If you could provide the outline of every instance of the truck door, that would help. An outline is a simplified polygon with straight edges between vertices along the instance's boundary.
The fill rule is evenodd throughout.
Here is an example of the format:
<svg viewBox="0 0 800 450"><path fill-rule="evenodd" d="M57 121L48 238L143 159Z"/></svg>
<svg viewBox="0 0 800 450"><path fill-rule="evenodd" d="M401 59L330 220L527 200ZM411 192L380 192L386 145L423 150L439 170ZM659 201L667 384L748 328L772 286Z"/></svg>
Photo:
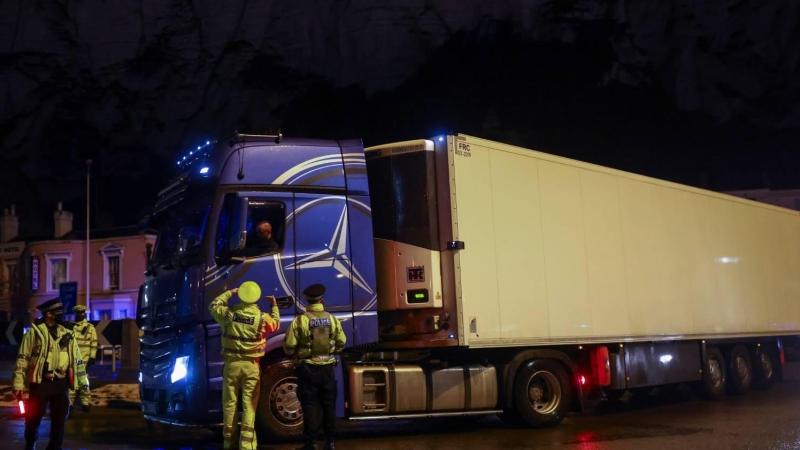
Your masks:
<svg viewBox="0 0 800 450"><path fill-rule="evenodd" d="M352 335L352 292L354 283L360 283L360 275L357 267L351 263L351 238L348 223L348 214L345 195L303 194L295 193L295 211L287 222L288 228L293 230L296 249L295 263L286 265L287 273L294 273L297 278L297 293L301 309L305 309L305 301L302 297L302 290L315 283L323 284L327 290L324 299L325 309L338 317L349 339Z"/></svg>
<svg viewBox="0 0 800 450"><path fill-rule="evenodd" d="M214 264L207 269L205 280L205 291L206 305L204 313L207 318L207 353L209 383L212 390L221 390L223 362L221 355L221 329L211 318L207 309L208 302L227 290L236 288L246 281L255 281L260 287L263 294L257 305L264 311L270 311L270 304L263 297L270 295L278 297L295 295L297 279L292 271L284 271L283 267L293 264L295 259L295 245L294 234L288 230L287 220L294 209L292 193L250 192L233 192L224 195L221 209L216 225L214 244ZM297 311L295 303L280 304L281 326L279 331L267 337L267 351L277 350L281 352L282 336ZM271 228L271 236L263 232L266 222ZM231 306L240 302L235 296L229 301ZM244 248L234 250L240 241Z"/></svg>

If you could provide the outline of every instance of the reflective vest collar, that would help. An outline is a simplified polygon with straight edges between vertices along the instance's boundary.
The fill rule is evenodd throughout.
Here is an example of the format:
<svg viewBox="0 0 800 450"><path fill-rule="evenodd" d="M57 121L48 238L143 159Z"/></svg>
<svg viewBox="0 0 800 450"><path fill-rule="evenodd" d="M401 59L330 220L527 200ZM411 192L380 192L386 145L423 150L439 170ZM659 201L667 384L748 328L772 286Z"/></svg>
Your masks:
<svg viewBox="0 0 800 450"><path fill-rule="evenodd" d="M324 305L320 303L315 303L317 304L310 304L308 305L306 310L310 312L320 312L324 311Z"/></svg>

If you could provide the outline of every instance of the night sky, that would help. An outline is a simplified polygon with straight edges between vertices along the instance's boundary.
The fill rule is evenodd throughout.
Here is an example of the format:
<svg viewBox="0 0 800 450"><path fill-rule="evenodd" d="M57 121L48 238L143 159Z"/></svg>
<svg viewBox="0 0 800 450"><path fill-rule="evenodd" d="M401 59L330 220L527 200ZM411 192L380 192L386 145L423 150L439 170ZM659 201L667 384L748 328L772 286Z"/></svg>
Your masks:
<svg viewBox="0 0 800 450"><path fill-rule="evenodd" d="M226 34L218 51L207 41L215 13L194 4L195 21L179 21L189 2L173 1L182 8L160 12L172 24L141 38L134 49L114 60L114 44L102 56L114 62L101 62L80 25L90 20L71 10L45 12L6 2L0 11L6 33L0 57L0 95L6 96L0 111L0 206L16 203L24 235L51 233L54 204L60 200L75 214L75 229L85 227L85 158L93 158L93 227L130 226L144 216L167 181L177 156L207 139L228 139L234 132L259 133L280 128L285 136L343 139L361 137L367 145L459 132L712 190L800 188L800 9L790 1L764 12L756 1L698 1L708 12L683 11L678 3L646 12L629 11L623 20L615 9L591 14L581 9L604 2L535 1L536 28L545 24L558 31L531 32L508 12L452 29L448 20L460 10L446 1L423 12L441 19L442 35L435 38L413 30L416 44L409 47L389 34L370 42L372 50L363 50L367 37L325 44L323 59L302 56L303 48L314 50L314 34L294 58L275 48L287 40L282 34L255 41ZM42 22L56 44L52 54L24 42L24 24ZM421 26L407 23L410 12L375 8L366 27L379 17L397 29ZM315 2L321 21L346 12L340 2ZM97 12L89 19L127 24L126 13ZM399 74L394 66L376 63L390 59L395 51L408 72ZM55 33L54 14L75 25ZM724 24L717 23L717 8L728 12ZM265 27L254 18L239 27ZM354 48L366 57L353 59ZM693 31L692 22L708 30ZM642 23L660 25L641 30Z"/></svg>

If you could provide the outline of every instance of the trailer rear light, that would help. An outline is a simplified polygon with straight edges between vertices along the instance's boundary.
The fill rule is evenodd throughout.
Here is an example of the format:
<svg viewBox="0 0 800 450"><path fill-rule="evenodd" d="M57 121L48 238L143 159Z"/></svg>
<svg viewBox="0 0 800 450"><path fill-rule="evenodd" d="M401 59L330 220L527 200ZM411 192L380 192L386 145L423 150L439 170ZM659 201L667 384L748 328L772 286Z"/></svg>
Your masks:
<svg viewBox="0 0 800 450"><path fill-rule="evenodd" d="M580 383L581 385L585 385L586 383L586 377L582 375L580 377Z"/></svg>
<svg viewBox="0 0 800 450"><path fill-rule="evenodd" d="M599 386L608 386L611 384L610 357L607 347L601 346L591 350L591 375L593 383Z"/></svg>
<svg viewBox="0 0 800 450"><path fill-rule="evenodd" d="M785 364L785 356L784 347L782 346L780 346L779 358L781 364Z"/></svg>

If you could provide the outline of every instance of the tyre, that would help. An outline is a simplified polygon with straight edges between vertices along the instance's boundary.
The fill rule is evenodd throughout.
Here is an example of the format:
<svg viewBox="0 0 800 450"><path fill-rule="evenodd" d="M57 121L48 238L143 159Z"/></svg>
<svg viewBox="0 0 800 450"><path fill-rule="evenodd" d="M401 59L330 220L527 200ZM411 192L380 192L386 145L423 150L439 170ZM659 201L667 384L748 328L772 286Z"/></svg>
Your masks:
<svg viewBox="0 0 800 450"><path fill-rule="evenodd" d="M529 361L518 370L514 382L515 408L521 420L530 427L538 428L555 426L561 422L568 412L572 401L572 385L565 369L557 362L553 360L542 359Z"/></svg>
<svg viewBox="0 0 800 450"><path fill-rule="evenodd" d="M503 422L514 427L519 427L521 428L527 425L517 410L515 409L508 409L504 410L502 414L498 414L498 416L502 422Z"/></svg>
<svg viewBox="0 0 800 450"><path fill-rule="evenodd" d="M722 354L718 348L714 347L708 347L706 353L706 359L703 363L703 369L702 380L693 384L693 389L698 397L710 400L715 400L720 398L724 395L726 388L726 373L724 359Z"/></svg>
<svg viewBox="0 0 800 450"><path fill-rule="evenodd" d="M297 377L291 361L280 361L266 367L261 373L260 391L255 424L258 441L262 443L293 440L302 435L303 429L303 416L301 406L297 394Z"/></svg>
<svg viewBox="0 0 800 450"><path fill-rule="evenodd" d="M762 390L769 389L775 381L775 372L773 366L773 361L770 353L763 347L758 347L752 356L753 378L753 388Z"/></svg>
<svg viewBox="0 0 800 450"><path fill-rule="evenodd" d="M743 395L750 391L751 386L753 379L753 370L749 353L744 346L734 346L729 353L728 363L728 389L732 394Z"/></svg>

